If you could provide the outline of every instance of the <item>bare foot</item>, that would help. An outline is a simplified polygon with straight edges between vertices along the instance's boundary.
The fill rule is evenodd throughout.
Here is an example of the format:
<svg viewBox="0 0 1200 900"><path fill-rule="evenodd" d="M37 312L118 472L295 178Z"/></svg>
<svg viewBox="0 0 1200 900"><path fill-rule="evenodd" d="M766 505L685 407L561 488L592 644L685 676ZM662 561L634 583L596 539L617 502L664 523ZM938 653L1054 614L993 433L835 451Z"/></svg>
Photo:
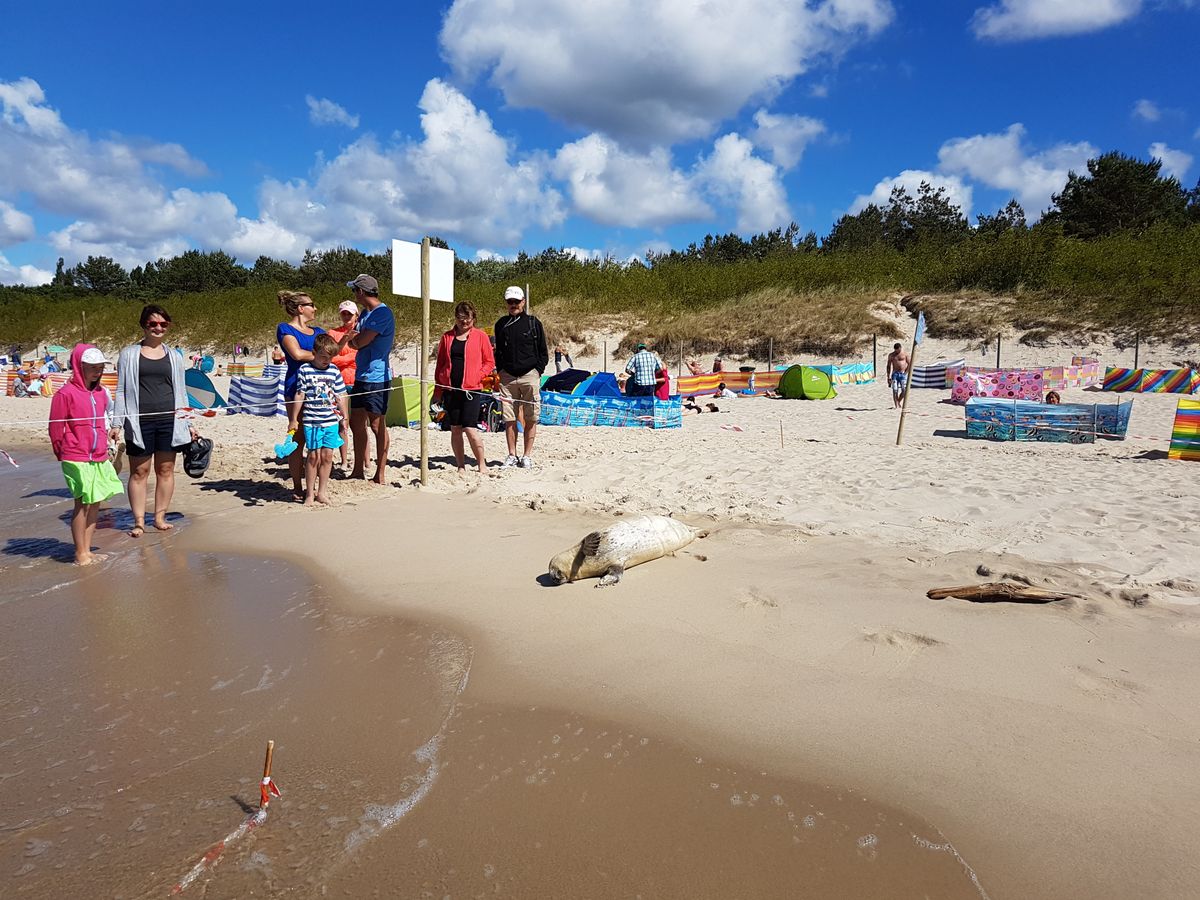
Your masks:
<svg viewBox="0 0 1200 900"><path fill-rule="evenodd" d="M356 470L358 469L352 471L349 477L352 479L365 480L365 474L363 470Z"/></svg>
<svg viewBox="0 0 1200 900"><path fill-rule="evenodd" d="M174 529L174 525L164 520L160 520L156 518L154 521L153 525L155 529L162 532L166 532Z"/></svg>
<svg viewBox="0 0 1200 900"><path fill-rule="evenodd" d="M303 500L303 505L307 507L314 505L314 497L311 495L307 495Z"/></svg>
<svg viewBox="0 0 1200 900"><path fill-rule="evenodd" d="M131 538L139 538L143 535L145 530L143 525L139 524L133 526L128 533Z"/></svg>
<svg viewBox="0 0 1200 900"><path fill-rule="evenodd" d="M327 495L323 494L317 494L315 498L316 502L323 505L330 505L330 501Z"/></svg>
<svg viewBox="0 0 1200 900"><path fill-rule="evenodd" d="M374 484L383 485L386 483L385 478L385 474L383 470L378 470L374 476L371 480Z"/></svg>
<svg viewBox="0 0 1200 900"><path fill-rule="evenodd" d="M107 559L107 554L90 553L83 556L76 556L75 563L78 566L89 566L103 561Z"/></svg>

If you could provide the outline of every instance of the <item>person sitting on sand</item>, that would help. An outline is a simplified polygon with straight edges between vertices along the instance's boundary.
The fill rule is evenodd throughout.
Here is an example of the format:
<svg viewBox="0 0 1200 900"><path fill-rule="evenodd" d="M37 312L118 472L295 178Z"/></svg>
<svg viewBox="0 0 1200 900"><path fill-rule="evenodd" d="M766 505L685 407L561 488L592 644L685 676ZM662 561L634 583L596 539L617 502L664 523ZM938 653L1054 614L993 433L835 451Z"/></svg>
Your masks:
<svg viewBox="0 0 1200 900"><path fill-rule="evenodd" d="M722 358L718 356L714 358L712 373L724 373Z"/></svg>
<svg viewBox="0 0 1200 900"><path fill-rule="evenodd" d="M725 382L720 382L714 394L714 397L722 399L736 399L737 395L732 391L728 389Z"/></svg>
<svg viewBox="0 0 1200 900"><path fill-rule="evenodd" d="M304 425L304 443L308 450L305 462L305 486L304 505L311 506L315 502L328 505L327 486L333 463L333 451L343 446L344 441L339 432L339 423L349 418L348 391L339 369L331 362L338 349L338 343L328 334L320 333L314 336L311 362L302 362L297 371L295 401L289 408L289 431L295 431L302 417Z"/></svg>
<svg viewBox="0 0 1200 900"><path fill-rule="evenodd" d="M22 369L17 371L14 381L13 390L14 397L21 398L34 397L38 395L30 388L30 378L29 373Z"/></svg>
<svg viewBox="0 0 1200 900"><path fill-rule="evenodd" d="M1061 395L1056 391L1051 390L1047 394L1045 400L1045 404L1056 405L1061 404Z"/></svg>

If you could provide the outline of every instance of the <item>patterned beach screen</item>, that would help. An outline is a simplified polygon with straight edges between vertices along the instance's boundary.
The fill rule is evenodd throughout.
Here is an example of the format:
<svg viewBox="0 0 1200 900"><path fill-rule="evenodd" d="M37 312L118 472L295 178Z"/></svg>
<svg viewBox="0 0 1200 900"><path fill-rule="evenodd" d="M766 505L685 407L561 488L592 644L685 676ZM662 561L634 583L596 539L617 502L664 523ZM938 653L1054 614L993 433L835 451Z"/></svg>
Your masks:
<svg viewBox="0 0 1200 900"><path fill-rule="evenodd" d="M1200 373L1192 369L1163 370L1159 369L1134 369L1114 367L1107 367L1103 381L1103 390L1111 392L1168 393L1192 394L1200 392Z"/></svg>
<svg viewBox="0 0 1200 900"><path fill-rule="evenodd" d="M1132 402L1105 404L1048 404L1019 400L1013 401L974 397L965 404L966 437L1002 441L1077 443L1093 443L1097 438L1125 440L1132 408Z"/></svg>
<svg viewBox="0 0 1200 900"><path fill-rule="evenodd" d="M965 364L965 359L960 358L956 360L943 361L925 366L915 366L912 371L911 388L934 389L943 389L948 386L946 378L948 369L961 369Z"/></svg>
<svg viewBox="0 0 1200 900"><path fill-rule="evenodd" d="M1173 427L1170 447L1168 454L1170 459L1193 461L1200 461L1200 400L1180 398Z"/></svg>
<svg viewBox="0 0 1200 900"><path fill-rule="evenodd" d="M812 367L826 374L835 385L846 384L864 384L874 382L875 376L873 364L861 363L816 365Z"/></svg>
<svg viewBox="0 0 1200 900"><path fill-rule="evenodd" d="M283 382L282 376L256 378L240 376L234 376L231 381L227 411L230 415L241 413L259 416L286 416Z"/></svg>
<svg viewBox="0 0 1200 900"><path fill-rule="evenodd" d="M751 392L761 394L777 388L781 372L770 372L765 371L752 373L738 372L710 373L697 376L683 376L673 380L676 389L672 393L684 396L710 394L714 393L721 382L725 383L727 388L737 393Z"/></svg>
<svg viewBox="0 0 1200 900"><path fill-rule="evenodd" d="M664 402L652 397L624 397L582 396L543 391L541 395L541 409L539 424L548 425L671 428L682 426L682 402L678 396Z"/></svg>
<svg viewBox="0 0 1200 900"><path fill-rule="evenodd" d="M950 400L957 404L964 404L973 397L1027 400L1038 402L1042 401L1044 377L1042 369L984 370L974 370L970 367L958 371L954 378Z"/></svg>

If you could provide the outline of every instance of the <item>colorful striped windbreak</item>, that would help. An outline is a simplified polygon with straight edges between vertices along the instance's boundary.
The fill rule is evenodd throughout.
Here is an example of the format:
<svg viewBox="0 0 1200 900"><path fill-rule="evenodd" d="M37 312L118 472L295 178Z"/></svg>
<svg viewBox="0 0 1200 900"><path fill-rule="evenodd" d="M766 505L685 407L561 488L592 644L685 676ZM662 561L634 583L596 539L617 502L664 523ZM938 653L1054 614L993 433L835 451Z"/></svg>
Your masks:
<svg viewBox="0 0 1200 900"><path fill-rule="evenodd" d="M1200 400L1180 398L1174 423L1168 457L1172 459L1200 461Z"/></svg>

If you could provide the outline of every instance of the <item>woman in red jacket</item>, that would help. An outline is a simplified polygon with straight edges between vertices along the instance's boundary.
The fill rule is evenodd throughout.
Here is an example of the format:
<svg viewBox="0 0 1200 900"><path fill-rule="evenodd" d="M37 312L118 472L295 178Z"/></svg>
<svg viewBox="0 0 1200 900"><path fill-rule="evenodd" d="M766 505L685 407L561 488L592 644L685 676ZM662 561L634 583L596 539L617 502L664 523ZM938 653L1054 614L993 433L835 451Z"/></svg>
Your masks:
<svg viewBox="0 0 1200 900"><path fill-rule="evenodd" d="M435 369L434 400L440 399L445 410L445 421L450 427L452 448L459 471L465 473L464 428L480 472L487 472L482 440L477 426L481 417L483 397L481 393L483 379L495 370L495 362L490 340L486 333L475 327L476 309L472 303L464 301L455 306L455 326L443 334L439 344Z"/></svg>

